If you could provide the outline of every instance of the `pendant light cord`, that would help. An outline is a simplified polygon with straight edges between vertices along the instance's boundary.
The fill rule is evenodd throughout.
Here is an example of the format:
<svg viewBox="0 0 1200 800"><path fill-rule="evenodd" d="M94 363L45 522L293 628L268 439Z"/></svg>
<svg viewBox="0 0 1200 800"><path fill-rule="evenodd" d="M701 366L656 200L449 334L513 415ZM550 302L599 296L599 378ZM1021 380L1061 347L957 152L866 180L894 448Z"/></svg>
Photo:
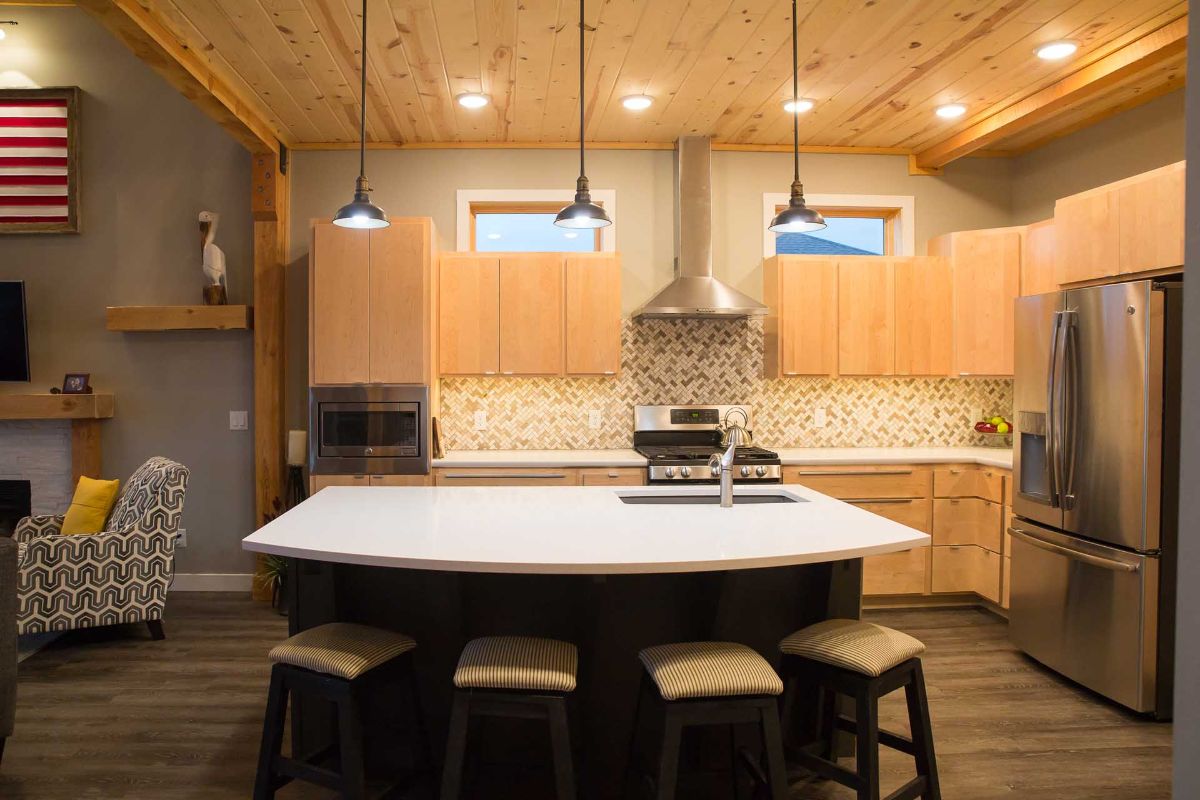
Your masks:
<svg viewBox="0 0 1200 800"><path fill-rule="evenodd" d="M792 0L792 44L793 66L793 104L792 108L793 118L793 128L794 182L799 184L799 164L798 119L799 115L798 106L799 101L798 94L798 65L797 0Z"/></svg>
<svg viewBox="0 0 1200 800"><path fill-rule="evenodd" d="M585 177L585 149L584 145L585 121L584 74L585 67L584 48L584 24L585 0L580 0L579 9L579 94L580 114L580 177Z"/></svg>
<svg viewBox="0 0 1200 800"><path fill-rule="evenodd" d="M366 76L367 62L367 0L363 0L362 13L362 46L360 76L361 81L360 112L360 179L365 179L365 126L366 90L367 80Z"/></svg>

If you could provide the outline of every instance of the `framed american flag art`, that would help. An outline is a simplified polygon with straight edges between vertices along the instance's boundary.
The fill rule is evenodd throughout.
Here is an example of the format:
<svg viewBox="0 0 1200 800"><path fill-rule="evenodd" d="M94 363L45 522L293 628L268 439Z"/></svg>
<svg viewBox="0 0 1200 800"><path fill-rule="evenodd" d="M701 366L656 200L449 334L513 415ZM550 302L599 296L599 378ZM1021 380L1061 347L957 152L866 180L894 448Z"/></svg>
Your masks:
<svg viewBox="0 0 1200 800"><path fill-rule="evenodd" d="M38 89L0 89L0 233L79 233L79 108L80 90L76 87Z"/></svg>

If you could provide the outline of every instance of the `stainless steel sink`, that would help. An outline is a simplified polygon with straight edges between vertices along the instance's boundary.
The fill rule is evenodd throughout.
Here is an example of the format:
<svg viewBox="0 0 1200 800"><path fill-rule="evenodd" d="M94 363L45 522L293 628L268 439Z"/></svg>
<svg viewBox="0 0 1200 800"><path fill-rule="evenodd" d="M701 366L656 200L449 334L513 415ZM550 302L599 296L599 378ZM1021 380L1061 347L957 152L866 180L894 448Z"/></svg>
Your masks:
<svg viewBox="0 0 1200 800"><path fill-rule="evenodd" d="M720 505L720 499L719 495L677 495L655 494L619 494L622 503L640 505L657 505L661 504L672 505ZM733 500L734 505L769 504L807 502L802 499L784 494L746 494L740 495L735 493Z"/></svg>

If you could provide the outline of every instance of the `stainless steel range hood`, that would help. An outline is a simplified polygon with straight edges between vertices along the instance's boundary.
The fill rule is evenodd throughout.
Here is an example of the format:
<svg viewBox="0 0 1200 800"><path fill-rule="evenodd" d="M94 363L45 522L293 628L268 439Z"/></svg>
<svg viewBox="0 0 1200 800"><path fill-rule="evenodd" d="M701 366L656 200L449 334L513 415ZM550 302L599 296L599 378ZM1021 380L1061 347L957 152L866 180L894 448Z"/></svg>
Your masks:
<svg viewBox="0 0 1200 800"><path fill-rule="evenodd" d="M707 137L680 137L676 149L675 279L633 314L638 318L686 318L731 319L765 315L768 308L747 295L714 278L712 269L710 143Z"/></svg>

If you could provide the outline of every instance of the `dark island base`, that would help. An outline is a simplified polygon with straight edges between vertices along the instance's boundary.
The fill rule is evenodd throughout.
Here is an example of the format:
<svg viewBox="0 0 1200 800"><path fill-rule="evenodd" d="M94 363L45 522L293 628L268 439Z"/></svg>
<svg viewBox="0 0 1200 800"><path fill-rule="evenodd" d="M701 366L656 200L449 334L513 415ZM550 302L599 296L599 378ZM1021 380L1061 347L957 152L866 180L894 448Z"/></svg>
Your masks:
<svg viewBox="0 0 1200 800"><path fill-rule="evenodd" d="M352 621L404 632L419 641L416 660L424 707L438 759L443 752L452 692L452 677L461 649L469 639L487 635L530 635L564 639L580 647L579 684L572 711L580 798L620 798L641 672L637 651L649 645L692 640L723 640L747 644L778 666L777 642L793 630L830 617L859 618L861 603L861 560L741 571L676 574L583 576L451 573L296 561L289 583L291 633L332 621ZM470 742L480 777L475 797L553 797L547 731L539 723L490 719L472 727ZM718 772L729 767L729 730L696 731L686 739L681 769L708 772L680 782L680 798L733 797L729 779ZM398 741L412 716L401 691L394 697L373 697L366 720L369 772L393 771L406 751ZM300 702L293 705L293 737L307 753L326 743L334 730L331 717L320 702ZM653 721L643 719L644 761L655 761ZM546 767L544 777L491 767L497 763ZM757 752L758 740L753 730L737 732L738 744ZM812 703L797 703L802 716ZM790 723L808 728L806 718Z"/></svg>

